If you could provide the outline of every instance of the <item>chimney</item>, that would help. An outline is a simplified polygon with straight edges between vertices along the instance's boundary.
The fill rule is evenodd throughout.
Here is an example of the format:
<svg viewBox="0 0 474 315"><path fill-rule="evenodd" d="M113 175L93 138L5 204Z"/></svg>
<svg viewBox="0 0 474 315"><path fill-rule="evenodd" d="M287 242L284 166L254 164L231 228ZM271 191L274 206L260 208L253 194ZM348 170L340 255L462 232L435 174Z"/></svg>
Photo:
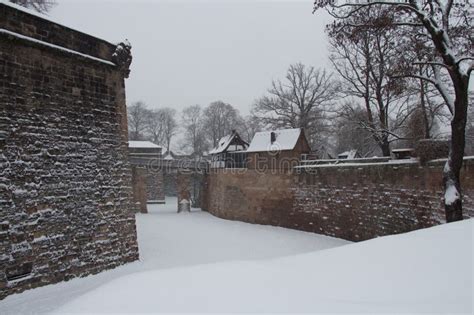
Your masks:
<svg viewBox="0 0 474 315"><path fill-rule="evenodd" d="M271 138L271 144L273 144L276 140L276 136L275 132L272 131L270 134Z"/></svg>

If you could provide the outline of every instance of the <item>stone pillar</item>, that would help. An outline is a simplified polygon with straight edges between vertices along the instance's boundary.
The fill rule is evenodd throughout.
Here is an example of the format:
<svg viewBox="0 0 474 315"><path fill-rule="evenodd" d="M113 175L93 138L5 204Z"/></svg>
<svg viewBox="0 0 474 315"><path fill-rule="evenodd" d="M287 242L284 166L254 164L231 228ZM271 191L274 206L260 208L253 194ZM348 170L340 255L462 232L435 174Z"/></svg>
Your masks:
<svg viewBox="0 0 474 315"><path fill-rule="evenodd" d="M147 203L156 204L161 204L165 203L165 199L163 183L163 170L157 171L148 171L146 179L147 197Z"/></svg>
<svg viewBox="0 0 474 315"><path fill-rule="evenodd" d="M146 177L147 179L146 169L137 167L132 165L132 175L133 197L134 201L138 206L141 213L147 213L147 192Z"/></svg>
<svg viewBox="0 0 474 315"><path fill-rule="evenodd" d="M191 206L191 193L190 189L191 183L191 174L187 172L178 171L177 178L177 183L178 209L178 213L185 211L190 212Z"/></svg>
<svg viewBox="0 0 474 315"><path fill-rule="evenodd" d="M200 207L202 211L208 211L209 207L209 187L210 175L209 173L205 173L202 177L201 186L200 199Z"/></svg>

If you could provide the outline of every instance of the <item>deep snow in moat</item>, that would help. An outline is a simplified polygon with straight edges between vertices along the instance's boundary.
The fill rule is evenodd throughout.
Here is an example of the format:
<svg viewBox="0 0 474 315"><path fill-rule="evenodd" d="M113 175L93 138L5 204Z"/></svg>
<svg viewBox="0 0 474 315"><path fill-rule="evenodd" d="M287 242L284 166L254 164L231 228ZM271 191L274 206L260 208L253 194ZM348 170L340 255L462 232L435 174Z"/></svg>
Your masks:
<svg viewBox="0 0 474 315"><path fill-rule="evenodd" d="M208 251L216 250L229 260L208 264L166 269L158 269L130 275L116 279L68 303L57 310L57 314L82 311L89 312L200 312L259 312L274 313L278 312L399 313L463 313L472 314L473 291L472 287L473 219L396 236L384 237L360 243L279 258L260 260L254 258L275 256L277 251L285 255L290 253L283 248L298 248L302 251L311 247L307 242L325 246L342 244L335 240L326 239L316 236L312 239L302 239L301 247L289 230L272 229L260 234L261 226L245 226L229 222L230 234L224 229L202 228L209 237L218 239L213 242L219 247ZM205 246L194 249L192 243L201 243L198 233L193 241L188 239L175 243L184 249L193 248L189 259L195 255L201 256ZM248 252L248 246L274 249L260 255ZM202 224L213 219L204 214L196 214L204 217ZM178 258L173 252L163 253ZM206 260L213 260L210 253ZM172 238L166 241L172 243Z"/></svg>
<svg viewBox="0 0 474 315"><path fill-rule="evenodd" d="M248 262L263 261L276 258L312 252L350 243L343 240L282 228L249 224L219 219L207 213L196 210L190 213L176 214L177 202L175 198L167 198L165 205L149 205L149 214L137 214L137 225L140 255L140 261L126 265L95 275L34 289L10 296L0 302L0 314L45 313L56 312L60 313L69 312L99 313L108 312L138 312L161 311L163 308L134 308L133 301L140 295L144 294L152 296L151 300L164 306L163 302L159 302L158 292L166 292L173 295L172 287L189 290L193 281L193 276L184 283L179 278L175 278L171 287L160 280L155 283L151 289L146 282L138 288L134 288L127 299L130 308L119 307L120 302L114 303L117 307L107 308L105 300L97 305L85 305L75 310L69 307L80 301L86 301L95 291L119 281L124 276L136 276L148 278L147 273L163 272L173 278L176 273L185 275L188 269L193 274L192 268L203 268L216 266L216 276L220 277L218 266L228 261L245 266ZM212 298L206 294L208 279L195 292L197 298L203 297L205 302ZM179 292L174 300L186 304L182 301L183 295ZM199 310L186 309L190 312L198 312ZM178 306L175 311L183 311ZM155 282L150 274L150 281ZM116 298L123 299L118 294Z"/></svg>

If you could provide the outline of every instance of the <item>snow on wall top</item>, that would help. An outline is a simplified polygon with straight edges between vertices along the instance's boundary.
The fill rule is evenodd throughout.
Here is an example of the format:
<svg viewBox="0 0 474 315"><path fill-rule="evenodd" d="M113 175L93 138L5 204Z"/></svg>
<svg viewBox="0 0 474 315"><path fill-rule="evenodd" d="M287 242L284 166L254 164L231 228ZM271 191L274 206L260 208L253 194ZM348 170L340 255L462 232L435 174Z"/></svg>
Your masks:
<svg viewBox="0 0 474 315"><path fill-rule="evenodd" d="M301 129L296 128L294 129L288 129L269 131L257 132L253 138L247 151L248 152L255 152L278 151L293 150L299 138L301 133ZM271 140L271 133L274 132L276 140L272 143Z"/></svg>
<svg viewBox="0 0 474 315"><path fill-rule="evenodd" d="M161 148L161 146L155 144L149 141L129 141L128 144L129 148Z"/></svg>
<svg viewBox="0 0 474 315"><path fill-rule="evenodd" d="M40 13L36 11L19 5L11 2L8 0L0 0L0 5L5 5L33 16L37 17L55 24L60 25L67 28L84 34L101 40L113 45L112 43L105 40L95 35L89 34L90 33L85 33L79 30L78 30L59 22L48 15L43 13Z"/></svg>
<svg viewBox="0 0 474 315"><path fill-rule="evenodd" d="M5 34L28 41L34 43L44 46L63 51L64 52L83 57L89 59L93 60L110 65L115 66L115 63L114 63L110 61L86 54L73 50L60 46L56 45L43 41L30 37L7 30L0 28L0 33Z"/></svg>

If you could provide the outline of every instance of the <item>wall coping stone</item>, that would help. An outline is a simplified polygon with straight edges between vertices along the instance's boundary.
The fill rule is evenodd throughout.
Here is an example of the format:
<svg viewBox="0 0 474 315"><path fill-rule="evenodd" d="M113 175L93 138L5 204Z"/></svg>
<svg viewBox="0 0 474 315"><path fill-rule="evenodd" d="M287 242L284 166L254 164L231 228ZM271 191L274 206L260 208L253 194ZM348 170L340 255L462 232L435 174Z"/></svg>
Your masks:
<svg viewBox="0 0 474 315"><path fill-rule="evenodd" d="M112 56L117 46L105 40L85 33L63 25L42 14L33 11L5 0L0 0L0 28L19 34L44 42L83 54L112 62Z"/></svg>
<svg viewBox="0 0 474 315"><path fill-rule="evenodd" d="M93 61L102 63L116 67L116 64L110 61L95 57L90 55L84 54L80 52L56 45L23 35L7 30L0 28L0 36L5 36L9 39L15 38L26 42L32 45L37 45L52 49L60 50L62 52L75 55Z"/></svg>

